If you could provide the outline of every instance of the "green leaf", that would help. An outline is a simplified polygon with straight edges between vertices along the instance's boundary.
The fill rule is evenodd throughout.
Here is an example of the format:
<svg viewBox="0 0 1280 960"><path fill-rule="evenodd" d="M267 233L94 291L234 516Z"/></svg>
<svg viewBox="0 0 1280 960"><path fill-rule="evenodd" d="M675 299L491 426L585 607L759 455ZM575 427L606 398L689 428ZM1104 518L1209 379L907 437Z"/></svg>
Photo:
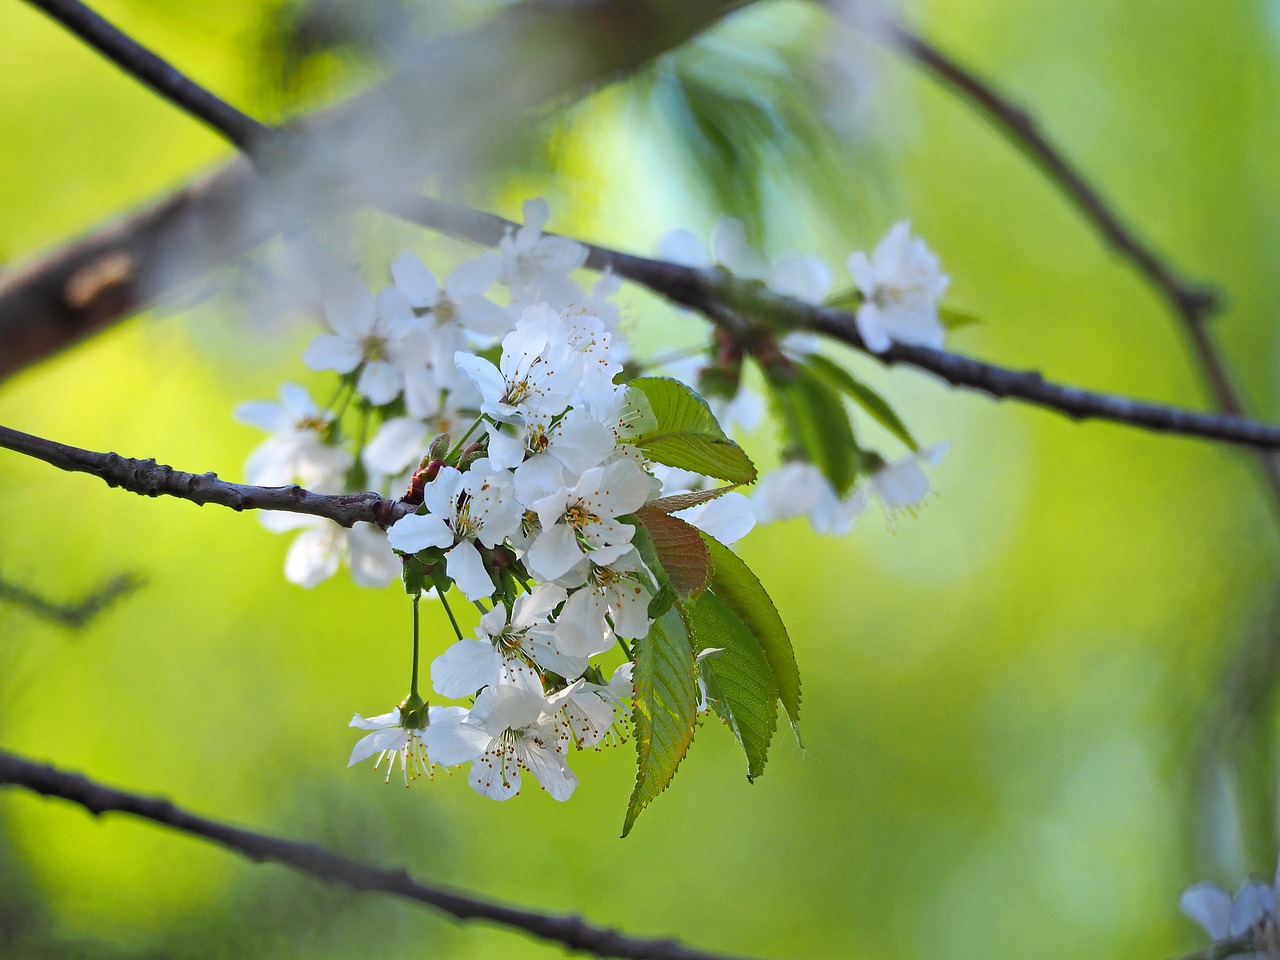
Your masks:
<svg viewBox="0 0 1280 960"><path fill-rule="evenodd" d="M776 729L778 690L771 668L762 648L746 625L714 592L708 591L687 607L689 627L698 653L720 647L721 653L700 659L699 668L711 706L726 723L744 750L748 763L748 779L752 781L763 772L770 743Z"/></svg>
<svg viewBox="0 0 1280 960"><path fill-rule="evenodd" d="M785 433L786 453L799 455L820 468L841 497L850 492L858 475L862 458L848 413L839 395L805 366L795 365L786 376L770 376L768 382L775 415Z"/></svg>
<svg viewBox="0 0 1280 960"><path fill-rule="evenodd" d="M982 323L982 319L979 315L940 304L938 310L939 318L942 324L949 332L966 327Z"/></svg>
<svg viewBox="0 0 1280 960"><path fill-rule="evenodd" d="M880 394L856 379L841 365L824 356L814 354L806 358L804 362L815 374L836 389L842 391L878 422L912 450L918 450L919 446L909 430L890 405Z"/></svg>
<svg viewBox="0 0 1280 960"><path fill-rule="evenodd" d="M697 529L685 521L647 504L635 512L635 517L646 528L655 553L676 595L682 599L694 598L705 589L709 580L711 563L709 553Z"/></svg>
<svg viewBox="0 0 1280 960"><path fill-rule="evenodd" d="M713 566L711 590L745 625L759 645L769 665L782 703L798 739L798 716L800 701L800 677L789 635L779 613L762 585L745 563L730 550L708 535L702 534L703 539L711 555Z"/></svg>
<svg viewBox="0 0 1280 960"><path fill-rule="evenodd" d="M708 502L734 490L737 485L730 485L724 487L671 495L649 501L646 506L660 510L665 513L675 513Z"/></svg>
<svg viewBox="0 0 1280 960"><path fill-rule="evenodd" d="M697 692L695 659L689 635L679 609L673 607L652 623L647 636L635 642L633 730L637 749L637 777L624 822L622 837L627 836L641 811L665 789L672 779L694 736Z"/></svg>
<svg viewBox="0 0 1280 960"><path fill-rule="evenodd" d="M629 388L641 391L648 400L658 426L639 437L634 444L648 457L656 462L708 475L737 484L752 483L757 477L756 468L744 451L724 434L705 400L683 383L669 378L637 378L628 384Z"/></svg>

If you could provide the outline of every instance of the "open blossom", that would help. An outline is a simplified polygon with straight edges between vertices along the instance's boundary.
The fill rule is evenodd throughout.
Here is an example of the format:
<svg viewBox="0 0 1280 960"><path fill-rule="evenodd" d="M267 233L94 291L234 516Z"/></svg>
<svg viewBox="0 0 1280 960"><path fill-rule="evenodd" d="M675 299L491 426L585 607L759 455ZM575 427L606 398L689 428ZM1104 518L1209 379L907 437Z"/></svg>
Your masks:
<svg viewBox="0 0 1280 960"><path fill-rule="evenodd" d="M564 653L585 658L604 652L614 645L614 635L630 639L645 637L649 629L648 606L652 597L647 585L650 575L635 549L631 548L609 565L585 564L585 582L570 593L555 625L555 641Z"/></svg>
<svg viewBox="0 0 1280 960"><path fill-rule="evenodd" d="M568 275L585 264L588 251L584 246L568 238L544 235L542 229L551 214L546 199L539 198L523 203L524 225L513 234L509 233L499 242L503 263L502 281L511 288L514 301L519 304L543 302L558 310L585 299L584 292Z"/></svg>
<svg viewBox="0 0 1280 960"><path fill-rule="evenodd" d="M383 289L375 299L358 279L352 279L323 301L324 314L335 333L317 335L303 351L303 360L312 370L333 370L344 374L361 369L355 388L374 405L383 405L397 398L405 387L406 381L429 377L428 364L430 345L425 325L416 318L405 296L394 288Z"/></svg>
<svg viewBox="0 0 1280 960"><path fill-rule="evenodd" d="M605 425L591 417L585 410L576 407L557 420L545 416L529 417L524 424L505 426L501 429L489 426L489 459L497 466L513 470L516 495L522 506L532 509L535 503L563 486L566 477L573 478L604 461L615 449L614 436Z"/></svg>
<svg viewBox="0 0 1280 960"><path fill-rule="evenodd" d="M388 713L367 719L358 714L354 716L349 726L372 731L356 743L349 759L349 767L377 754L374 770L387 761L386 781L388 783L398 756L406 787L411 780L424 775L431 777L433 766L422 737L426 727L435 722L444 722L466 711L458 707L438 707L407 709L403 705Z"/></svg>
<svg viewBox="0 0 1280 960"><path fill-rule="evenodd" d="M750 499L750 505L758 522L767 523L806 515L816 533L842 535L852 529L853 523L866 506L865 500L842 499L822 471L812 463L797 460L788 462L761 477Z"/></svg>
<svg viewBox="0 0 1280 960"><path fill-rule="evenodd" d="M856 325L867 348L874 352L884 352L893 342L939 348L944 345L945 331L938 314L938 303L948 287L949 278L941 272L939 261L920 238L911 236L909 222L901 221L893 226L876 247L870 258L860 251L852 253L847 261L847 267L864 299L856 313Z"/></svg>
<svg viewBox="0 0 1280 960"><path fill-rule="evenodd" d="M598 747L614 729L619 730L618 739L624 739L627 719L625 702L633 696L632 663L628 661L616 668L608 683L603 685L580 679L550 697L549 702L553 708L558 708L568 727L570 737L581 747Z"/></svg>
<svg viewBox="0 0 1280 960"><path fill-rule="evenodd" d="M401 563L388 543L387 535L374 524L360 522L347 529L326 518L291 513L268 511L260 515L263 525L274 532L301 530L286 554L285 577L292 583L310 589L334 575L343 561L347 561L354 583L365 587L385 587L401 576Z"/></svg>
<svg viewBox="0 0 1280 960"><path fill-rule="evenodd" d="M531 572L544 581L556 581L587 556L598 565L607 566L629 551L635 528L616 519L637 509L646 501L652 489L652 479L630 458L587 470L572 488L562 488L537 503L534 508L542 527L524 558Z"/></svg>
<svg viewBox="0 0 1280 960"><path fill-rule="evenodd" d="M471 601L492 597L494 585L475 542L493 549L518 530L521 516L509 472L493 469L489 460L477 460L466 474L453 467L445 467L424 487L423 499L428 512L411 514L400 519L388 531L388 539L392 547L403 553L416 553L431 546L445 550L446 573Z"/></svg>
<svg viewBox="0 0 1280 960"><path fill-rule="evenodd" d="M537 304L524 311L514 330L503 339L500 361L497 367L487 360L470 353L459 351L455 356L456 365L471 378L483 397L482 412L501 422L519 423L530 417L554 417L565 411L581 380L581 354L564 342L552 339L551 332L560 328L560 315L544 304Z"/></svg>
<svg viewBox="0 0 1280 960"><path fill-rule="evenodd" d="M567 800L577 786L577 777L567 766L568 733L562 721L557 721L555 710L540 693L516 685L500 684L485 689L465 717L454 716L443 722L432 722L424 736L431 758L447 767L471 761L470 783L477 792L496 800L506 800L520 792L522 769L531 773L556 800Z"/></svg>
<svg viewBox="0 0 1280 960"><path fill-rule="evenodd" d="M242 403L236 408L235 415L240 422L268 431L272 434L255 449L246 462L245 479L248 484L272 486L298 482L315 491L341 490L345 473L352 464L352 455L343 448L329 443L326 436L333 419L318 407L304 387L286 382L280 389L280 402L258 401Z"/></svg>
<svg viewBox="0 0 1280 960"><path fill-rule="evenodd" d="M529 594L523 594L516 599L509 614L501 603L482 616L474 639L459 640L433 661L431 668L432 685L441 696L456 698L471 696L484 687L507 683L542 691L539 670L549 670L562 676L577 676L587 668L587 659L567 656L556 646L553 627L548 616L566 597L565 589L544 583Z"/></svg>
<svg viewBox="0 0 1280 960"><path fill-rule="evenodd" d="M925 464L937 466L945 456L951 446L945 442L915 451L898 461L884 464L870 476L862 488L855 492L850 499L860 513L867 506L867 496L877 501L885 512L891 516L900 511L910 511L925 502L931 490L930 481L923 468Z"/></svg>
<svg viewBox="0 0 1280 960"><path fill-rule="evenodd" d="M1251 957L1257 960L1280 957L1280 905L1277 894L1280 883L1280 864L1273 884L1252 877L1243 883L1234 897L1226 890L1211 883L1199 883L1183 891L1179 899L1179 905L1183 912L1202 927L1215 942L1242 941L1246 946L1230 955Z"/></svg>
<svg viewBox="0 0 1280 960"><path fill-rule="evenodd" d="M493 251L459 265L443 284L439 283L430 269L413 253L405 251L391 264L391 273L396 287L405 297L416 313L425 314L437 330L455 331L459 334L473 333L486 337L501 337L511 330L512 324L510 313L484 295L497 280L502 270L502 257Z"/></svg>

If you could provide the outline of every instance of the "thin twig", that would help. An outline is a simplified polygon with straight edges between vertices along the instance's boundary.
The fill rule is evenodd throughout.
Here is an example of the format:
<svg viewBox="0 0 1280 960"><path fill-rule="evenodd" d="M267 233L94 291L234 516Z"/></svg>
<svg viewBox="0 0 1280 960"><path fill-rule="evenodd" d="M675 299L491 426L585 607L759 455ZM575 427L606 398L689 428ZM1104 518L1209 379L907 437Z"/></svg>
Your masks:
<svg viewBox="0 0 1280 960"><path fill-rule="evenodd" d="M158 94L204 122L247 154L265 137L273 131L195 82L162 58L133 39L78 0L26 0L32 5L38 7L81 39Z"/></svg>
<svg viewBox="0 0 1280 960"><path fill-rule="evenodd" d="M59 604L14 583L0 579L0 600L14 603L46 619L70 628L81 628L117 600L143 586L145 581L135 574L122 574L112 578L96 590L76 602Z"/></svg>
<svg viewBox="0 0 1280 960"><path fill-rule="evenodd" d="M1280 427L1226 414L1205 413L1049 382L1038 372L1013 370L951 352L895 343L887 352L870 355L887 364L905 364L929 371L954 386L980 391L998 398L1014 398L1062 413L1073 419L1101 419L1159 431L1207 438L1262 449L1280 449ZM744 315L759 317L778 328L813 330L859 350L866 350L852 314L846 311L802 302L775 294L756 283L739 280L721 270L702 270L586 244L589 269L609 270L649 288L678 304L697 310L738 337L752 335L752 329L743 329ZM440 232L492 247L519 224L495 215L427 198L414 198L383 209Z"/></svg>
<svg viewBox="0 0 1280 960"><path fill-rule="evenodd" d="M855 20L858 25L914 62L966 102L1029 159L1109 245L1134 268L1167 303L1187 339L1189 348L1217 406L1224 414L1247 417L1247 407L1205 322L1220 308L1220 298L1213 289L1185 278L1122 218L1102 194L1067 157L1065 151L1047 137L1028 110L996 89L991 83L912 30L894 14L881 11ZM1280 461L1274 453L1260 452L1256 458L1269 491L1272 505L1280 518Z"/></svg>
<svg viewBox="0 0 1280 960"><path fill-rule="evenodd" d="M387 893L423 904L460 920L485 922L512 928L565 947L603 957L634 958L638 960L731 960L727 955L704 952L667 938L640 938L590 924L579 916L548 914L500 904L416 880L404 869L387 869L341 855L319 845L286 839L238 827L190 813L164 798L150 798L105 786L81 775L70 773L0 750L0 783L22 787L44 796L57 797L78 804L96 816L112 811L144 819L216 843L255 861L279 863L306 874L344 884L354 890Z"/></svg>
<svg viewBox="0 0 1280 960"><path fill-rule="evenodd" d="M186 500L198 505L217 504L239 511L254 509L282 511L323 517L347 527L362 521L387 527L410 511L410 507L372 492L334 495L314 493L296 485L273 487L245 485L222 480L214 473L195 474L178 470L154 460L125 458L115 453L93 452L0 426L0 447L30 456L67 471L87 473L98 477L111 486L149 497L164 495Z"/></svg>

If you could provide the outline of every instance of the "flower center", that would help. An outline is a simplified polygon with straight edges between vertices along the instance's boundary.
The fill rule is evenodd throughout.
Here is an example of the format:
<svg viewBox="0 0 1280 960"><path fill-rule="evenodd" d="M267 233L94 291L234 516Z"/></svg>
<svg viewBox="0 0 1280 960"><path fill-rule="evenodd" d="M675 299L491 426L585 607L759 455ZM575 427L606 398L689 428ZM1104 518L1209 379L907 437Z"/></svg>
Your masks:
<svg viewBox="0 0 1280 960"><path fill-rule="evenodd" d="M384 361L388 359L389 355L386 338L372 333L363 340L362 344L363 358L368 361Z"/></svg>

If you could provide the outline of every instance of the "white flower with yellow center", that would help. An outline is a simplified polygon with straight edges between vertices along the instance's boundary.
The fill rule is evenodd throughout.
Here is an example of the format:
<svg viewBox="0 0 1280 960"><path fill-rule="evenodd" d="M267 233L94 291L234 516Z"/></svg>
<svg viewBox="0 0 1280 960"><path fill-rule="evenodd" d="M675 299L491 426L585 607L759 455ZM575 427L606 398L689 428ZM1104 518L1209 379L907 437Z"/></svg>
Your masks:
<svg viewBox="0 0 1280 960"><path fill-rule="evenodd" d="M920 238L911 236L909 222L901 221L893 226L876 247L870 258L860 251L852 253L847 260L847 267L864 299L856 312L856 326L868 350L879 353L887 350L893 342L942 349L946 332L938 315L938 303L948 287L949 278L941 272L939 261Z"/></svg>

